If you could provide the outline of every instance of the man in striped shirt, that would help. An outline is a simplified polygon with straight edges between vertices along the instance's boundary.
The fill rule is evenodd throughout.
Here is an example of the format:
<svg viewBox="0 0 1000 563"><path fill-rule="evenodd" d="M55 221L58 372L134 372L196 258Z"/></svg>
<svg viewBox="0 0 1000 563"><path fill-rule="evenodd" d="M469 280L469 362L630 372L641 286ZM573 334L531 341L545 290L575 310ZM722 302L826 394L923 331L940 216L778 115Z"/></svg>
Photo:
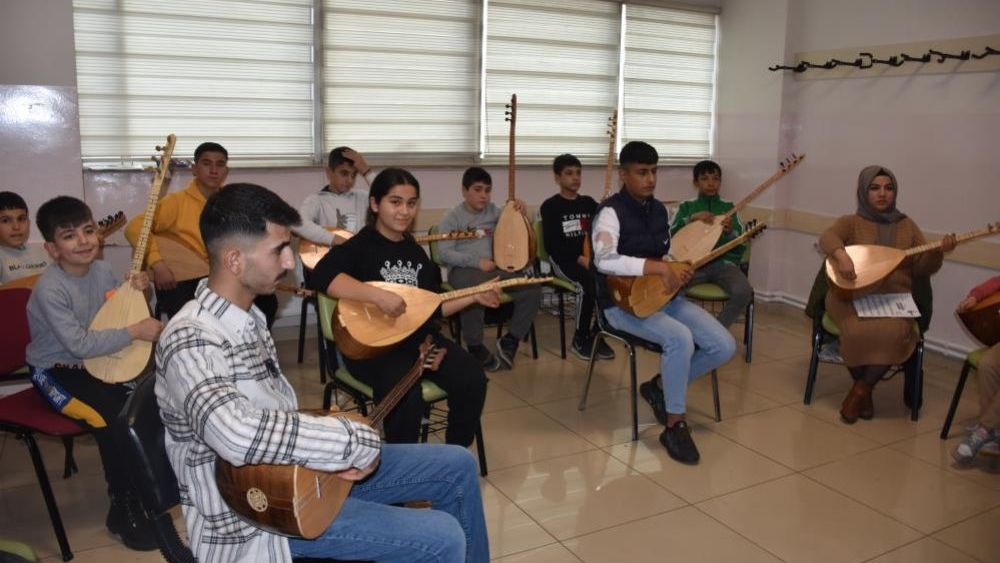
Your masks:
<svg viewBox="0 0 1000 563"><path fill-rule="evenodd" d="M210 260L210 276L198 286L195 299L187 303L165 328L156 350L157 378L156 393L166 431L165 445L180 488L181 502L192 550L200 562L259 561L285 562L297 557L387 561L487 562L488 547L475 460L465 448L443 445L382 445L377 432L364 424L344 418L313 416L297 413L296 395L278 367L276 351L262 314L252 303L257 295L273 293L278 280L294 265L289 230L301 222L298 213L273 192L252 184L233 184L211 196L201 214L200 227ZM300 464L312 469L335 472L356 484L334 523L315 540L289 539L260 529L236 516L221 497L214 478L216 456L236 466L251 464ZM415 510L390 505L413 500L430 500L433 510Z"/></svg>

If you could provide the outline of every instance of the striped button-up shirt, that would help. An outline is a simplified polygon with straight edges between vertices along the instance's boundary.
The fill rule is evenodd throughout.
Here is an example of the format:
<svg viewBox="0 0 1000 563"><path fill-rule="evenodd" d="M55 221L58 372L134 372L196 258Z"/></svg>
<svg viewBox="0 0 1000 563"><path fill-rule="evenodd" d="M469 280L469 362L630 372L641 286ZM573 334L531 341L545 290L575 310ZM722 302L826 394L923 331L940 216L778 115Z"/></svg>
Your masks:
<svg viewBox="0 0 1000 563"><path fill-rule="evenodd" d="M182 509L193 553L203 563L238 561L291 561L287 539L256 528L236 515L221 497L214 478L216 455L238 467L247 464L299 464L317 470L335 471L354 467L365 468L376 460L382 446L378 434L368 426L342 418L310 416L296 413L297 404L294 391L278 367L276 352L262 313L254 306L247 312L210 290L202 280L195 295L168 324L156 345L156 394L166 431L165 446L179 484Z"/></svg>

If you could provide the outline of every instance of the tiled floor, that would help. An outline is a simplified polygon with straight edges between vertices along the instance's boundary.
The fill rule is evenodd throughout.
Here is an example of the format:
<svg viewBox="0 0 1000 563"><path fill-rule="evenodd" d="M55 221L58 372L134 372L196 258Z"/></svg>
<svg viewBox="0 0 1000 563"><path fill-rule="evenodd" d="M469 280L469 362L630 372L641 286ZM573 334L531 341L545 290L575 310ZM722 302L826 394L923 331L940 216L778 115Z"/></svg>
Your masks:
<svg viewBox="0 0 1000 563"><path fill-rule="evenodd" d="M967 388L950 441L937 438L961 363L930 353L926 363L925 405L918 422L911 423L901 401L901 377L877 387L875 420L845 427L836 412L849 381L840 366L822 365L812 406L801 404L809 352L808 323L800 311L783 305L759 304L753 364L744 364L740 355L719 371L723 421L714 423L708 377L690 388L690 413L703 462L694 468L671 462L657 439L660 430L647 406L639 400L640 440L630 442L628 364L620 349L617 360L598 364L586 411L577 411L586 371L585 361L558 358L558 333L551 318L539 320L540 359L532 360L523 346L513 371L493 373L483 420L490 473L482 482L492 555L497 561L522 563L687 561L934 562L1000 561L1000 458L983 456L975 469L953 468L949 454L978 405L974 383ZM107 504L95 446L85 439L76 450L81 473L66 481L59 474L61 448L54 442L42 447L78 562L159 561L158 553L129 553L102 527ZM58 560L56 543L25 451L13 438L0 436L0 535L30 543L45 560ZM321 399L314 345L309 345L305 364L295 364L295 342L281 343L283 367L295 384L305 407L319 406ZM638 362L641 380L656 372L656 357L641 351Z"/></svg>

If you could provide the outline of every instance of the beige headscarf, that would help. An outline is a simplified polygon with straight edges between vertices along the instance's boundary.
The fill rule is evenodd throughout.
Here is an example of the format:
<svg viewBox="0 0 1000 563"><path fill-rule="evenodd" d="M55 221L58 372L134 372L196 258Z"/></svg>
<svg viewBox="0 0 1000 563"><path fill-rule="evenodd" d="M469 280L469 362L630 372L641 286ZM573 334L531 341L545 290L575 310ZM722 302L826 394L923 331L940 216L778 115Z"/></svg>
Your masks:
<svg viewBox="0 0 1000 563"><path fill-rule="evenodd" d="M896 209L896 204L898 200L899 186L895 176L892 171L885 167L878 165L871 165L864 168L859 174L857 190L857 215L874 222L878 224L878 239L877 244L885 246L891 246L895 245L896 224L907 216ZM885 211L878 211L869 203L867 195L868 188L874 178L881 175L888 176L892 181L896 195L890 208Z"/></svg>

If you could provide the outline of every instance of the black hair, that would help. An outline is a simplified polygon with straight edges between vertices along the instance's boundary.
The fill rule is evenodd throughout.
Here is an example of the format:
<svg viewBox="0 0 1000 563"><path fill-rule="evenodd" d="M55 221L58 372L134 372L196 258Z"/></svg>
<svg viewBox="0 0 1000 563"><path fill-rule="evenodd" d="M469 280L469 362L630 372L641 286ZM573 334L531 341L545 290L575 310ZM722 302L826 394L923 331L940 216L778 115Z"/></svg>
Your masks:
<svg viewBox="0 0 1000 563"><path fill-rule="evenodd" d="M623 146L619 155L619 162L620 166L624 167L630 164L652 164L654 165L658 163L658 154L655 148L651 145L642 141L632 141Z"/></svg>
<svg viewBox="0 0 1000 563"><path fill-rule="evenodd" d="M333 149L329 152L327 167L332 170L338 166L345 163L354 166L355 164L354 160L346 157L345 158L344 151L353 150L346 146L341 146Z"/></svg>
<svg viewBox="0 0 1000 563"><path fill-rule="evenodd" d="M377 206L383 197L387 196L393 187L400 185L409 184L416 188L417 197L420 198L420 188L419 183L412 173L402 168L392 167L382 170L374 179L369 190L369 198L374 199ZM366 225L370 226L374 226L376 221L376 214L369 204L366 216Z"/></svg>
<svg viewBox="0 0 1000 563"><path fill-rule="evenodd" d="M25 201L19 194L9 191L0 191L0 211L9 210L29 210Z"/></svg>
<svg viewBox="0 0 1000 563"><path fill-rule="evenodd" d="M69 196L58 196L42 204L36 212L36 224L45 241L50 242L54 241L56 230L61 228L74 229L88 222L93 220L92 210L82 200Z"/></svg>
<svg viewBox="0 0 1000 563"><path fill-rule="evenodd" d="M208 198L200 216L199 224L203 241L209 254L210 261L215 261L219 244L228 238L234 236L261 238L267 233L267 222L288 228L302 224L299 213L279 196L265 187L248 183L236 183L227 185Z"/></svg>
<svg viewBox="0 0 1000 563"><path fill-rule="evenodd" d="M697 181L702 174L715 173L721 177L722 173L721 167L715 162L711 160L703 160L696 164L693 169L693 180Z"/></svg>
<svg viewBox="0 0 1000 563"><path fill-rule="evenodd" d="M470 167L463 173L462 182L463 189L467 189L472 186L472 184L479 182L492 186L492 179L490 174L484 169L480 167Z"/></svg>
<svg viewBox="0 0 1000 563"><path fill-rule="evenodd" d="M213 142L203 142L195 149L194 158L196 163L205 152L215 152L222 153L228 161L228 151L220 144Z"/></svg>
<svg viewBox="0 0 1000 563"><path fill-rule="evenodd" d="M566 153L567 154L562 154L556 157L553 162L553 172L558 175L566 168L572 166L582 168L582 164L578 158L572 154Z"/></svg>

